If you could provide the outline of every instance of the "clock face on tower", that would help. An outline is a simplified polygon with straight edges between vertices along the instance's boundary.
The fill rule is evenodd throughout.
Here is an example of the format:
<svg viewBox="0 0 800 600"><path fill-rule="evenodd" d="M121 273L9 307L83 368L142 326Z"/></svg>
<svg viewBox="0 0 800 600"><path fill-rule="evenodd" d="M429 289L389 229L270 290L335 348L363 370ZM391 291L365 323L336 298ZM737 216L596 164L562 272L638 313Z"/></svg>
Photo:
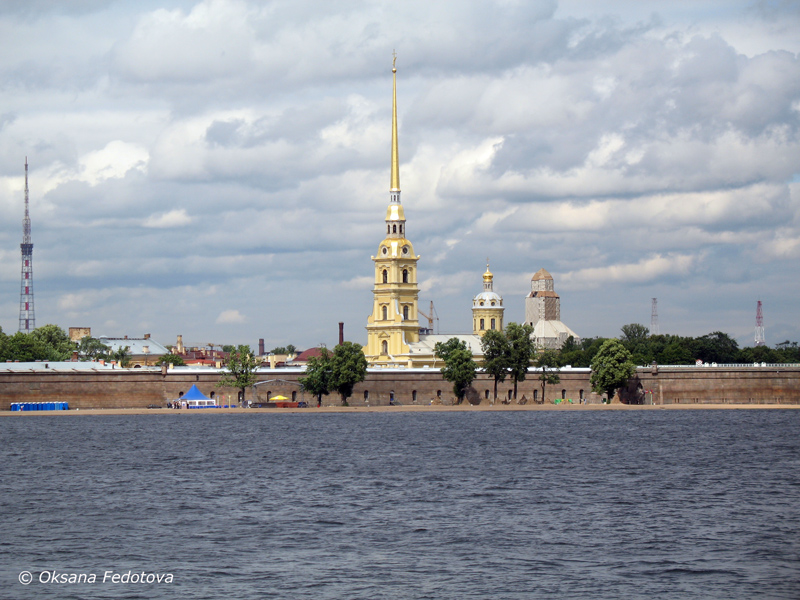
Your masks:
<svg viewBox="0 0 800 600"><path fill-rule="evenodd" d="M402 250L403 255L408 254L409 249L408 246L404 246Z"/></svg>
<svg viewBox="0 0 800 600"><path fill-rule="evenodd" d="M387 254L388 250L385 246L382 249L382 254L385 255Z"/></svg>

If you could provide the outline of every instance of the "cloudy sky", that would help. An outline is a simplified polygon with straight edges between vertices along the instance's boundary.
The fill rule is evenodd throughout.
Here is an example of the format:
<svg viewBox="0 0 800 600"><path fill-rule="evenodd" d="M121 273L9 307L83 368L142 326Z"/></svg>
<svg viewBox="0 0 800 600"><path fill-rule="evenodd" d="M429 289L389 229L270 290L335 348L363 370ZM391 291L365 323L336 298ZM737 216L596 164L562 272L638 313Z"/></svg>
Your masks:
<svg viewBox="0 0 800 600"><path fill-rule="evenodd" d="M615 336L626 322L650 324L651 298L658 297L660 332L695 336L721 330L752 346L757 300L763 300L767 344L800 339L800 5L795 0L615 0L336 1L305 0L4 0L0 7L0 326L9 334L18 328L24 161L28 156L37 325L90 326L94 335L144 335L170 345L180 333L189 344L258 343L304 347L336 343L338 321L345 321L347 338L364 344L366 319L372 308L373 256L383 235L389 184L392 50L397 51L401 178L408 234L419 255L420 308L434 301L442 334L471 331L471 298L481 290L487 256L510 321L521 321L532 274L543 267L552 273L562 300L562 320L582 336Z"/></svg>

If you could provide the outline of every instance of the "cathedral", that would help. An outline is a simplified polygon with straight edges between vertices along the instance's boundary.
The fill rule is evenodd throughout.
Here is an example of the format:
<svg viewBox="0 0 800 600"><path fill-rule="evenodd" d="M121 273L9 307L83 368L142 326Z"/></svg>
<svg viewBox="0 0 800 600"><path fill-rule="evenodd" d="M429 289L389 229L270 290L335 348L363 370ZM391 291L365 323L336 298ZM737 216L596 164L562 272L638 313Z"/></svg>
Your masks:
<svg viewBox="0 0 800 600"><path fill-rule="evenodd" d="M480 344L481 334L488 328L502 329L503 310L501 297L492 291L492 276L488 268L484 276L484 292L474 299L473 312L476 324L472 335L443 335L421 332L418 313L419 290L417 282L417 263L420 257L415 254L412 243L407 239L406 221L401 199L398 144L396 69L393 61L393 92L391 157L389 203L386 209L384 239L379 244L377 254L371 257L374 265L373 310L367 321L367 344L363 351L370 366L398 367L441 367L441 361L434 356L435 344L456 337L465 342L478 360L483 355Z"/></svg>
<svg viewBox="0 0 800 600"><path fill-rule="evenodd" d="M396 66L393 61L393 98L389 203L386 209L384 239L380 242L376 255L371 257L374 264L373 310L367 321L367 344L364 351L368 363L374 367L441 367L443 362L435 356L434 349L437 342L445 342L454 337L464 342L479 363L482 358L481 338L488 330L504 330L504 313L503 298L493 290L493 277L488 262L483 278L483 291L474 296L472 306L473 334L434 334L428 330L420 328L418 307L419 295L417 263L420 257L416 255L412 244L407 237L406 221L401 199L398 144ZM552 276L542 268L532 278L532 290L525 301L525 322L534 327L534 336L538 346L545 348L560 348L570 335L579 341L579 337L560 321L560 299L554 290Z"/></svg>

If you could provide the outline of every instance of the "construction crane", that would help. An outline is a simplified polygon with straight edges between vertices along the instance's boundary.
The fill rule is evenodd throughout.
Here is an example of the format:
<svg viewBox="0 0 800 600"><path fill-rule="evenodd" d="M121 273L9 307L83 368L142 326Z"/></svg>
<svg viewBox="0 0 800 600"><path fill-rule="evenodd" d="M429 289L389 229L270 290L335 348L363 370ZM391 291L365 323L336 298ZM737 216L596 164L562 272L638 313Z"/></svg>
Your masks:
<svg viewBox="0 0 800 600"><path fill-rule="evenodd" d="M420 333L426 334L430 334L434 333L434 318L436 321L437 326L436 328L438 334L438 326L439 318L435 308L432 300L430 303L430 314L426 314L420 310L418 310L419 314L424 317L428 320L428 329L421 328Z"/></svg>

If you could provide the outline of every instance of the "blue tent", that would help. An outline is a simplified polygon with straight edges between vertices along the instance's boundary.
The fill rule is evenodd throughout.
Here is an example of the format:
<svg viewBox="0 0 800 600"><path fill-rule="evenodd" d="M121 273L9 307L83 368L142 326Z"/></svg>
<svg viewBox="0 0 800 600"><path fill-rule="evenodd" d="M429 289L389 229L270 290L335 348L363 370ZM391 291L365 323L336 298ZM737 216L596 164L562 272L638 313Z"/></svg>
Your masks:
<svg viewBox="0 0 800 600"><path fill-rule="evenodd" d="M210 399L206 396L193 384L191 388L182 396L181 396L180 400L208 400Z"/></svg>

